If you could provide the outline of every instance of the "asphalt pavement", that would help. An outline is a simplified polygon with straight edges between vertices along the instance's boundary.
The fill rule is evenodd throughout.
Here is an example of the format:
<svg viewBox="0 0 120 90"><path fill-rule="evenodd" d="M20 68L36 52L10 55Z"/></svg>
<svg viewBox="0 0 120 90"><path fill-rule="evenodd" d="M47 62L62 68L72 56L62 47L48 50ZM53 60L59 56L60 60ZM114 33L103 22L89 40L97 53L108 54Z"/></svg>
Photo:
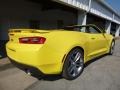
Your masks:
<svg viewBox="0 0 120 90"><path fill-rule="evenodd" d="M39 79L30 76L26 74L22 71L13 66L8 60L7 58L1 59L0 62L0 90L120 90L120 40L117 40L116 43L115 51L114 55L110 56L111 55L106 55L97 59L94 60L87 64L84 70L84 71L80 77L75 80L72 81L66 80L63 78L59 76L52 76L43 78L38 80Z"/></svg>

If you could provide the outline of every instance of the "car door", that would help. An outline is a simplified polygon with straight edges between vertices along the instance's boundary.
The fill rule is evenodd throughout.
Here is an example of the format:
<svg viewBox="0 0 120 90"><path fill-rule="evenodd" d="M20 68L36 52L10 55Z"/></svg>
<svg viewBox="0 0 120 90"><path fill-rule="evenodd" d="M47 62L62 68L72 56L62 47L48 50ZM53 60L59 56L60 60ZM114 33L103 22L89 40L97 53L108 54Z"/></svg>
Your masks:
<svg viewBox="0 0 120 90"><path fill-rule="evenodd" d="M88 56L90 59L105 53L107 50L107 41L104 34L98 29L97 28L93 26L89 26L86 30L87 36L89 40L88 41Z"/></svg>

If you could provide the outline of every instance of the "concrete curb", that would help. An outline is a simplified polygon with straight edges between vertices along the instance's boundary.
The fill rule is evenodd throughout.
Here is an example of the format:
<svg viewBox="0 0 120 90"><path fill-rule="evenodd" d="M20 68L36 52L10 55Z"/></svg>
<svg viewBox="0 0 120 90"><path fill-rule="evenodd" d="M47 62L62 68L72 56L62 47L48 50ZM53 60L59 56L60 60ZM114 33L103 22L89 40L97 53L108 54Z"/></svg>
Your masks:
<svg viewBox="0 0 120 90"><path fill-rule="evenodd" d="M6 65L6 64L10 64L10 60L9 62L8 58L2 58L4 59L0 59L0 67Z"/></svg>
<svg viewBox="0 0 120 90"><path fill-rule="evenodd" d="M116 37L113 39L118 40L120 39L120 37Z"/></svg>

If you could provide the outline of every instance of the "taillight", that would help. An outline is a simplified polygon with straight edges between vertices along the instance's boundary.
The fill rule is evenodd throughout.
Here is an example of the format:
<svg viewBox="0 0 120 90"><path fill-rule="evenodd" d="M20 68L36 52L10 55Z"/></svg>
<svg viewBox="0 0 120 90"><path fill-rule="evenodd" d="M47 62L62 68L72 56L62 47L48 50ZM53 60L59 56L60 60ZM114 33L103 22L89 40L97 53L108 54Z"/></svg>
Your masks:
<svg viewBox="0 0 120 90"><path fill-rule="evenodd" d="M42 37L21 37L23 38L19 38L19 43L30 44L44 44L46 40L46 38Z"/></svg>

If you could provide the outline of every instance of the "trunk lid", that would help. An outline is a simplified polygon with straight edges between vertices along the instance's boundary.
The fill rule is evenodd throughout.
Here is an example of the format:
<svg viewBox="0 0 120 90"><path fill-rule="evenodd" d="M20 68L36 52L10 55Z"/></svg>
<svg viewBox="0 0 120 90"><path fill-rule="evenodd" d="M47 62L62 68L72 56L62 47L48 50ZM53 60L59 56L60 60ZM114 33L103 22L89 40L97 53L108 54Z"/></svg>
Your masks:
<svg viewBox="0 0 120 90"><path fill-rule="evenodd" d="M28 29L10 29L9 32L9 41L13 43L19 43L19 38L26 37L34 37L39 36L47 38L47 35L51 32L53 31L47 30L42 30Z"/></svg>

